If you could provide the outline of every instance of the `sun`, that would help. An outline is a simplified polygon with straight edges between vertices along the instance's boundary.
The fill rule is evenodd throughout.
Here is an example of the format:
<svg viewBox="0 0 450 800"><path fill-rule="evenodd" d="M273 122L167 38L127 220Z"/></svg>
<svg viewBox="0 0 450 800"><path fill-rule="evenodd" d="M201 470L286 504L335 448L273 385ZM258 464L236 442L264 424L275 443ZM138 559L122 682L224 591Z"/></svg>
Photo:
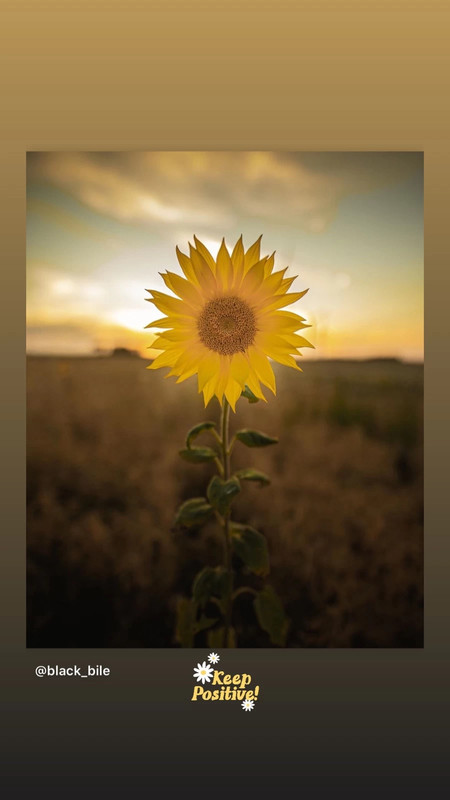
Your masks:
<svg viewBox="0 0 450 800"><path fill-rule="evenodd" d="M304 318L284 309L304 296L308 290L288 293L295 278L285 278L287 268L274 272L275 253L261 257L260 252L261 237L245 252L241 235L230 254L223 239L215 260L201 241L194 236L195 247L189 243L189 257L176 248L177 255L184 277L172 272L161 273L164 283L174 296L154 290L146 290L152 295L148 299L166 316L150 323L147 328L158 328L162 330L151 345L152 349L162 351L147 368L170 367L167 377L174 376L180 382L197 374L198 391L203 393L205 407L215 395L222 406L225 397L234 412L237 401L246 385L257 398L265 400L261 384L276 393L275 377L269 359L301 371L294 357L301 355L300 348L314 346L296 332L307 327Z"/></svg>

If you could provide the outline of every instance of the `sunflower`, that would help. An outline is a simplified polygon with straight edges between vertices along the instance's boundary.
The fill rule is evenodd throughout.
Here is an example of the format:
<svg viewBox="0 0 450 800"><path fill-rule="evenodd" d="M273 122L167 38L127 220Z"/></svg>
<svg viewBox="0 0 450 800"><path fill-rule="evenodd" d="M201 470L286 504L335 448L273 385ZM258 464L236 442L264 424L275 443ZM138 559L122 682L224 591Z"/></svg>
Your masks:
<svg viewBox="0 0 450 800"><path fill-rule="evenodd" d="M223 239L215 260L202 242L194 236L195 248L189 243L189 257L176 248L178 260L185 277L172 272L160 273L167 288L176 296L171 296L156 290L146 290L152 295L148 299L166 316L152 322L146 327L164 329L150 347L162 351L147 369L171 368L166 377L173 376L180 382L196 374L198 378L198 391L203 392L205 407L215 395L222 406L224 396L233 409L246 386L258 398L264 400L261 384L276 393L275 377L269 359L301 371L293 355L301 355L298 348L314 346L296 332L307 327L303 317L282 309L303 297L307 291L287 293L295 278L285 278L287 268L274 272L274 254L260 257L261 236L245 253L241 235L230 255Z"/></svg>

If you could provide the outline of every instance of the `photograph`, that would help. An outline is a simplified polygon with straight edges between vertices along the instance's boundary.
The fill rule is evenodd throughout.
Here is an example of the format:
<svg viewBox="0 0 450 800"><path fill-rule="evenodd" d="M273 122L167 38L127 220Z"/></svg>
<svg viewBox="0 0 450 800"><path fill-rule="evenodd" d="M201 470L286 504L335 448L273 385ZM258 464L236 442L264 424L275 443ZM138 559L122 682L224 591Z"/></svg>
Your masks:
<svg viewBox="0 0 450 800"><path fill-rule="evenodd" d="M26 464L27 648L423 648L423 578L424 168L423 151L273 151L269 150L29 151L26 157Z"/></svg>

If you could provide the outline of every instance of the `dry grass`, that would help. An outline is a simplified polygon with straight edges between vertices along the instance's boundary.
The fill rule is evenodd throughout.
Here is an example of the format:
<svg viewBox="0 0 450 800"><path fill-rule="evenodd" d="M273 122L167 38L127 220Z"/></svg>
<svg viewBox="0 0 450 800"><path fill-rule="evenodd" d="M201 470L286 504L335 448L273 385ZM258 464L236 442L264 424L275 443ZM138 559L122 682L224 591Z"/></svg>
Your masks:
<svg viewBox="0 0 450 800"><path fill-rule="evenodd" d="M216 418L219 407L204 410L192 379L178 386L158 372L147 372L141 359L85 359L29 358L28 369L28 646L83 647L173 647L174 611L177 594L189 594L193 578L200 566L222 562L221 540L213 524L189 535L172 530L174 508L190 495L202 495L212 468L187 464L177 457L187 429L201 419ZM272 563L271 581L282 597L291 622L289 647L417 647L423 644L422 602L423 564L422 417L423 367L394 363L307 363L303 375L287 369L278 370L279 395L266 405L239 402L239 427L251 426L281 437L278 446L252 451L236 446L234 465L259 467L273 477L272 485L264 489L247 484L236 504L235 517L263 531L268 539ZM246 595L236 603L235 620L240 646L270 646L266 635L258 630Z"/></svg>

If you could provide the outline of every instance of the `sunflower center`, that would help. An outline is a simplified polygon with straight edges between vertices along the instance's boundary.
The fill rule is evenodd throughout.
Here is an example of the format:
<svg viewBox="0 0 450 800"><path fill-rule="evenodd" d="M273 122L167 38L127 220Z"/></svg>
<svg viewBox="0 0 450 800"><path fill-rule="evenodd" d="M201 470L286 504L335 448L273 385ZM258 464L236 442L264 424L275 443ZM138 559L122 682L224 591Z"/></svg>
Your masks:
<svg viewBox="0 0 450 800"><path fill-rule="evenodd" d="M239 352L243 352L253 343L256 332L256 325L254 313L250 306L240 298L233 296L225 296L210 300L204 307L198 319L197 323L200 340L209 349L223 355L232 355Z"/></svg>

